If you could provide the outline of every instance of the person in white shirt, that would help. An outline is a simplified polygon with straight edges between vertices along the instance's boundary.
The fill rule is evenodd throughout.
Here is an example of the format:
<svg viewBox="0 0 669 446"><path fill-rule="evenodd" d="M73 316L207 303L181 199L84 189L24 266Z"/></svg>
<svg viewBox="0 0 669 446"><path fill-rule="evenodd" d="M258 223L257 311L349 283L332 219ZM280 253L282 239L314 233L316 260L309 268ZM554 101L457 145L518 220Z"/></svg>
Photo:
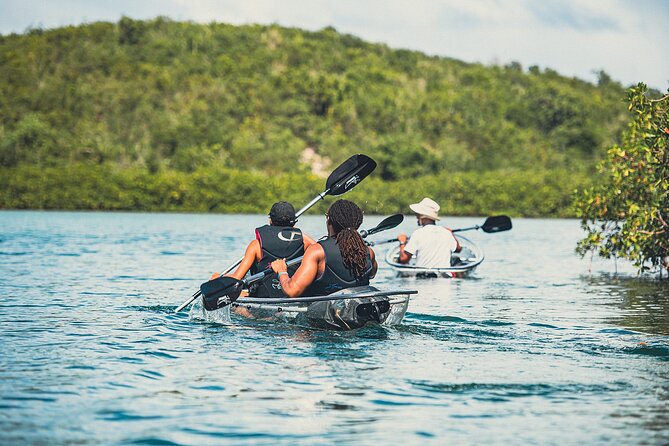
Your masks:
<svg viewBox="0 0 669 446"><path fill-rule="evenodd" d="M400 246L399 263L407 263L414 257L416 266L427 268L451 267L451 256L453 252L460 252L461 247L451 230L442 226L437 226L435 222L439 221L438 213L440 205L430 198L424 198L421 202L410 205L410 209L415 213L419 227L408 239L406 234L400 234L398 238Z"/></svg>

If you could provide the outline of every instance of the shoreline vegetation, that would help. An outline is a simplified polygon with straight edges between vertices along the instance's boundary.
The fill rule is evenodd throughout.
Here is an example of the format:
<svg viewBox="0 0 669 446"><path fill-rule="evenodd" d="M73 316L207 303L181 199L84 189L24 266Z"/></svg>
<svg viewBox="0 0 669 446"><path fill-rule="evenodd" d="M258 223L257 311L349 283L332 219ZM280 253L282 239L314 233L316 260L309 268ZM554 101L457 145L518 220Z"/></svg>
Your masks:
<svg viewBox="0 0 669 446"><path fill-rule="evenodd" d="M378 169L349 195L368 213L383 214L407 211L406 205L428 195L441 203L443 215L489 215L503 212L513 217L577 217L572 204L574 191L597 184L596 166L619 139L629 115L624 102L625 88L600 71L597 85L534 66L524 69L519 63L485 66L374 44L329 28L314 32L271 25L234 26L218 23L198 24L161 18L139 22L125 17L117 23L103 22L0 36L0 209L35 209L263 213L277 199L306 204L322 188L329 169L355 153L363 153L378 161Z"/></svg>
<svg viewBox="0 0 669 446"><path fill-rule="evenodd" d="M265 213L272 203L282 200L290 201L298 207L312 199L324 186L324 179L308 172L280 175L268 177L262 173L223 169L204 169L189 173L170 171L152 174L138 168L120 169L115 166L76 164L66 168L26 166L0 170L0 209L86 210L172 212ZM360 205L366 213L382 215L408 211L408 204L423 196L431 196L441 204L440 214L455 216L476 216L492 214L504 214L527 217L573 217L571 206L571 187L575 184L568 171L547 171L534 174L530 179L522 172L493 173L488 177L472 172L426 176L416 183L407 180L387 182L371 176L346 196ZM325 212L329 204L327 199L314 206L314 212ZM589 184L587 178L582 178L580 184Z"/></svg>

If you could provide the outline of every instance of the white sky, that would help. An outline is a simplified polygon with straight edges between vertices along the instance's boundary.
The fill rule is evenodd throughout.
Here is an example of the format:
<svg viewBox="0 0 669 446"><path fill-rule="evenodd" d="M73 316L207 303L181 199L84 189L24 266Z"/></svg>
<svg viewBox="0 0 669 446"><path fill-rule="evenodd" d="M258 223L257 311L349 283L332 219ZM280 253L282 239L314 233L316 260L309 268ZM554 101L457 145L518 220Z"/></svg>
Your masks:
<svg viewBox="0 0 669 446"><path fill-rule="evenodd" d="M418 50L429 54L488 64L504 64L518 60L525 69L532 65L551 68L566 76L574 76L590 81L596 81L595 71L603 69L614 79L628 85L642 81L665 92L669 87L669 1L661 0L332 0L53 0L0 0L0 34L22 33L29 27L51 28L102 20L116 22L123 15L137 19L153 18L160 15L176 20L188 20L205 23L214 21L236 24L256 23L281 25L313 30L333 26L340 32L352 34L368 41L385 43L392 47Z"/></svg>

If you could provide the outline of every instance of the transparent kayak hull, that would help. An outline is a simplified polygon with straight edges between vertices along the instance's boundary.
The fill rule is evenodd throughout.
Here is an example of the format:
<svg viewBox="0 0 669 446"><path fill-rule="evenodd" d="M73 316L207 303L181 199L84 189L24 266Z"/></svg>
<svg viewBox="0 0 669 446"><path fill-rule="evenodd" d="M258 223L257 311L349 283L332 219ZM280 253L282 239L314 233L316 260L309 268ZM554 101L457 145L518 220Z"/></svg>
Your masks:
<svg viewBox="0 0 669 446"><path fill-rule="evenodd" d="M411 262L407 264L399 263L399 246L389 249L385 257L386 262L396 273L398 277L414 277L418 278L429 277L457 278L466 277L475 271L478 266L484 259L484 252L480 247L466 237L457 234L456 236L463 250L459 253L453 253L451 260L451 266L440 268L429 268L419 267Z"/></svg>
<svg viewBox="0 0 669 446"><path fill-rule="evenodd" d="M346 289L326 296L291 298L258 298L242 297L228 307L213 311L208 311L194 307L191 311L191 316L213 322L230 323L230 307L235 314L255 319L293 323L326 329L339 330L355 330L370 324L385 326L394 326L401 323L407 310L411 294L417 294L416 290L381 290L372 286L365 286Z"/></svg>

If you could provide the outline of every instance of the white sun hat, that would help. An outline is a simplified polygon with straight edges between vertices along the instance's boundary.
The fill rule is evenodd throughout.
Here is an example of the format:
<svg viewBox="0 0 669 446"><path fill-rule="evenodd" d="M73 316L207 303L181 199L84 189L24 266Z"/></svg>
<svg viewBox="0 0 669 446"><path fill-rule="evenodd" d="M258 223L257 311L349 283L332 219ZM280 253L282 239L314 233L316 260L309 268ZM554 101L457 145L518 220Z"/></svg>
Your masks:
<svg viewBox="0 0 669 446"><path fill-rule="evenodd" d="M431 199L426 197L418 203L412 204L408 207L415 213L436 221L439 220L438 213L440 206L435 201Z"/></svg>

